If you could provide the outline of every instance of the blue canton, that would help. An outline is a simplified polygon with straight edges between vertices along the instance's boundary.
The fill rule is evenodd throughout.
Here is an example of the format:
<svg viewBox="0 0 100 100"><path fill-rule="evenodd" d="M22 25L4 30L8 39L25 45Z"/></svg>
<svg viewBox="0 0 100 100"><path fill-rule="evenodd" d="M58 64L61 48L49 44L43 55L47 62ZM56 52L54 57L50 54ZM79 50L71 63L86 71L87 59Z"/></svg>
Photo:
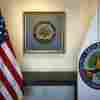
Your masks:
<svg viewBox="0 0 100 100"><path fill-rule="evenodd" d="M5 36L5 22L3 16L0 16L0 46L1 44L4 40Z"/></svg>

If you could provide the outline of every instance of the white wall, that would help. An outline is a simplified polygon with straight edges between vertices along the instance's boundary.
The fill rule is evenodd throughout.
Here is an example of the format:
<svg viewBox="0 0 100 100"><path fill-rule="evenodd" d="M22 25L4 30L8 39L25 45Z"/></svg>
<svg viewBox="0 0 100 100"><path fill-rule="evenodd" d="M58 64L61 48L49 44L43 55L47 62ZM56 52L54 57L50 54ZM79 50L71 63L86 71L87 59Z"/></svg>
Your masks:
<svg viewBox="0 0 100 100"><path fill-rule="evenodd" d="M4 0L0 0L0 2L3 14L5 16L7 24L11 39L15 49L19 62L23 65L22 68L23 71L61 71L71 71L76 70L76 59L75 59L78 52L78 48L80 48L80 44L82 35L80 32L80 0L42 0ZM27 55L23 56L23 20L23 16L22 16L24 11L65 11L66 13L66 33L66 51L68 51L64 54L37 54Z"/></svg>

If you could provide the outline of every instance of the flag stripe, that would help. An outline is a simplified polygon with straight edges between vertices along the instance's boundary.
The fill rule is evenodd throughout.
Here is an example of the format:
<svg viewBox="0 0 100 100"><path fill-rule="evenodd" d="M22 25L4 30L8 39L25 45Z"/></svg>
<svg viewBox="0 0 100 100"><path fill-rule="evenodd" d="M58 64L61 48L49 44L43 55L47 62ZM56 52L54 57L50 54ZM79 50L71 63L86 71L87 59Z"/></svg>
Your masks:
<svg viewBox="0 0 100 100"><path fill-rule="evenodd" d="M11 63L16 70L20 77L23 78L19 67L17 65L15 58L12 53L9 47L8 48L8 44L9 43L6 42L2 43L1 47L2 47L5 53L8 57Z"/></svg>
<svg viewBox="0 0 100 100"><path fill-rule="evenodd" d="M12 74L15 79L19 85L20 86L22 87L23 84L22 81L19 80L22 80L19 76L12 64L10 62L8 58L2 48L0 48L0 54L2 54L2 57L0 57L4 60L3 61L8 68L9 70Z"/></svg>
<svg viewBox="0 0 100 100"><path fill-rule="evenodd" d="M9 36L6 36L5 42L9 45L8 46L11 50L13 55L16 57L15 53L10 41Z"/></svg>
<svg viewBox="0 0 100 100"><path fill-rule="evenodd" d="M0 60L0 64L1 62L2 64L0 67L0 68L4 74L7 80L8 80L12 87L15 91L18 96L22 96L22 90L21 92L20 88L17 83L15 79L14 79L12 75L3 62L1 58Z"/></svg>
<svg viewBox="0 0 100 100"><path fill-rule="evenodd" d="M13 99L5 87L1 81L2 86L0 88L0 92L2 92L2 96L3 96L5 100L13 100ZM2 100L1 98L0 100Z"/></svg>
<svg viewBox="0 0 100 100"><path fill-rule="evenodd" d="M5 77L2 71L0 69L0 81L1 79L3 83L10 94L12 96L13 100L18 100L17 96L15 92L9 82Z"/></svg>
<svg viewBox="0 0 100 100"><path fill-rule="evenodd" d="M6 100L2 94L0 92L0 100Z"/></svg>

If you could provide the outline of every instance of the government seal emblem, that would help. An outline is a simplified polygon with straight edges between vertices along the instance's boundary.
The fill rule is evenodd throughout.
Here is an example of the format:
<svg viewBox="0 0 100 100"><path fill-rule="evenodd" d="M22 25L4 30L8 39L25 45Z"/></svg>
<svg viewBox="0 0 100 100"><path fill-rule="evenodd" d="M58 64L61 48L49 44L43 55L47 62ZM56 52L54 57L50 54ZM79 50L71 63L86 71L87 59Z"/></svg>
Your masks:
<svg viewBox="0 0 100 100"><path fill-rule="evenodd" d="M85 49L80 58L79 63L79 67L80 75L85 84L86 84L90 87L94 89L100 89L100 42L97 42L93 44L92 45Z"/></svg>

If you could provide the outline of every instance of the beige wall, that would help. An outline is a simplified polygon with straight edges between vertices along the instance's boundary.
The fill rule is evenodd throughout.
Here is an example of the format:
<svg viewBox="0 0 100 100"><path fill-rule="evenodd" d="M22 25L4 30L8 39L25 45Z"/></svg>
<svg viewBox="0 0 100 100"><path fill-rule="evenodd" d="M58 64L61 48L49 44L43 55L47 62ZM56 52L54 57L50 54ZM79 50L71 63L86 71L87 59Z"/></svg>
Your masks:
<svg viewBox="0 0 100 100"><path fill-rule="evenodd" d="M85 16L90 15L88 14L93 15L95 14L96 0L57 0L0 0L0 6L2 9L3 15L5 16L7 24L11 39L13 43L17 56L18 59L23 65L22 69L32 71L30 70L37 71L62 71L72 71L76 69L76 57L78 52L78 48L80 48L80 44L84 35L84 33L81 33L80 30L80 19L83 20L85 19ZM23 47L22 49L23 41L23 17L22 15L24 11L65 11L66 13L66 35L66 48L67 52L65 54L61 54L41 55L37 54L33 55L25 55L23 58ZM89 3L87 2L89 1Z"/></svg>
<svg viewBox="0 0 100 100"><path fill-rule="evenodd" d="M0 4L2 4L1 8L2 8L3 15L5 16L9 31L11 34L11 36L13 40L16 50L17 54L19 59L21 60L20 58L22 55L22 46L23 30L23 23L22 25L23 21L22 16L24 11L64 11L64 6L62 0L8 0L10 1L6 0L0 0Z"/></svg>
<svg viewBox="0 0 100 100"><path fill-rule="evenodd" d="M86 34L85 34L85 31L87 31L87 20L86 19L87 19L87 16L95 16L96 13L97 3L98 0L81 0L81 2L80 2L80 22L81 22L81 24L83 24L85 28L85 30L83 35L84 35L83 38ZM84 35L85 34L85 35Z"/></svg>

